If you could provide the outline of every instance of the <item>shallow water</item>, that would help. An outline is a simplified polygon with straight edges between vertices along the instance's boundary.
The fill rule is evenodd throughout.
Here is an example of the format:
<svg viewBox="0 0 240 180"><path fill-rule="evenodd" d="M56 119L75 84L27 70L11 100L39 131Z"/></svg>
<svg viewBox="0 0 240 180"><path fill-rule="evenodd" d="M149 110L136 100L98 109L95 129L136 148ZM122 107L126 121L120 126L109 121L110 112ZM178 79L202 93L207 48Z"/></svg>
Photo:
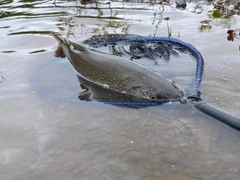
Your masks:
<svg viewBox="0 0 240 180"><path fill-rule="evenodd" d="M171 17L168 22L172 32L172 37L178 38L193 45L201 52L205 59L205 69L201 88L203 100L240 117L239 58L239 49L240 41L236 39L232 42L226 41L228 28L239 28L239 16L235 16L229 19L211 19L211 29L200 30L201 21L209 20L208 11L212 6L204 6L203 12L199 14L191 12L194 4L189 4L186 10L179 10L166 5L162 14L162 6L157 5L151 6L147 3L131 3L113 2L109 10L109 4L99 4L100 9L94 9L95 4L91 4L81 8L76 8L76 2L66 2L58 1L58 7L53 6L52 1L2 1L0 9L0 51L1 55L0 62L1 79L0 88L0 179L59 179L108 180L112 179L135 180L224 180L234 180L240 178L240 134L228 127L197 112L191 105L185 105L175 104L137 109L94 103L80 103L47 96L36 90L31 82L34 73L41 66L45 68L45 73L40 74L38 82L48 86L52 93L59 97L77 94L75 87L79 87L66 59L54 59L53 55L57 45L56 41L49 35L49 31L57 32L63 37L79 42L95 34L116 33L123 33L158 36L167 36L167 22L162 18ZM184 90L189 89L193 80L194 63L184 58L179 60L180 64L189 61L189 66L177 68L177 59L170 59L170 64L174 70L170 73L165 69L167 77L175 80ZM148 67L157 68L153 63L149 62ZM182 83L189 79L191 83Z"/></svg>

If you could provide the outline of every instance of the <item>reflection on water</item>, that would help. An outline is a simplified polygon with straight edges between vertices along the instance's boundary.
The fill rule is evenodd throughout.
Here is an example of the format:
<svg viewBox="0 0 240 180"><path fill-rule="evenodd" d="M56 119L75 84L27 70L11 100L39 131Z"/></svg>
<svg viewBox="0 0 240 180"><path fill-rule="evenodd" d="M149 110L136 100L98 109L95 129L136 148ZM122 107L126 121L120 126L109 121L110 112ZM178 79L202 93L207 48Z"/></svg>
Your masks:
<svg viewBox="0 0 240 180"><path fill-rule="evenodd" d="M208 9L213 7L203 5L203 10L201 14L191 13L191 6L196 4L188 4L184 11L176 10L173 4L167 5L143 3L117 2L81 5L70 1L57 1L57 7L50 1L0 1L0 22L1 51L0 68L1 75L5 80L0 83L0 179L59 179L108 180L113 179L138 180L219 180L223 179L232 180L238 179L240 175L240 161L239 152L240 148L239 133L218 122L208 118L196 112L191 105L184 105L174 104L149 108L133 109L100 104L72 102L49 97L36 91L31 84L32 75L40 67L37 83L56 95L65 97L67 93L76 98L80 89L74 72L65 59L53 59L53 53L57 46L54 40L48 33L49 31L58 32L63 37L80 42L94 35L117 33L164 36L168 36L166 17L170 17L168 22L172 36L192 44L203 54L206 64L201 90L203 99L210 103L234 114L239 115L240 105L239 101L240 89L238 52L239 41L228 42L226 38L227 29L239 29L239 16L232 16L229 27L217 25L222 23L217 19L215 24L211 24L211 30L199 32L199 23L207 19ZM175 81L183 88L191 87L195 62L187 55L179 59L174 57L167 63L160 62L158 66L151 61L144 61L148 67L159 69L162 74Z"/></svg>

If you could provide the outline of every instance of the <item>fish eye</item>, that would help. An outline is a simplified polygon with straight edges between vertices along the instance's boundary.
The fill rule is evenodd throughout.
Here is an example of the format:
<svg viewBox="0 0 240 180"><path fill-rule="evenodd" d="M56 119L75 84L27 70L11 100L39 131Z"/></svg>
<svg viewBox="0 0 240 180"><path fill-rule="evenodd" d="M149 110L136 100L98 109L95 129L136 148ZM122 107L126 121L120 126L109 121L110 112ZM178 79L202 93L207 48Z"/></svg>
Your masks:
<svg viewBox="0 0 240 180"><path fill-rule="evenodd" d="M152 95L151 94L150 99L156 100L158 98L154 95Z"/></svg>
<svg viewBox="0 0 240 180"><path fill-rule="evenodd" d="M151 98L149 99L156 100L167 99L167 96L166 96L162 94L155 94L148 96Z"/></svg>

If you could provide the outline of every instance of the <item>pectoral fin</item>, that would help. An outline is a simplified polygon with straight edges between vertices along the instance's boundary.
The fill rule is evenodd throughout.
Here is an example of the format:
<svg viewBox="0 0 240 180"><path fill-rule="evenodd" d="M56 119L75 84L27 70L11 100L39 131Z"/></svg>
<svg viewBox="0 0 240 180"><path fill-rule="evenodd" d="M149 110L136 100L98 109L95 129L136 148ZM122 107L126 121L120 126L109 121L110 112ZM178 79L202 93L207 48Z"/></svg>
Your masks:
<svg viewBox="0 0 240 180"><path fill-rule="evenodd" d="M79 94L78 98L81 100L89 101L90 100L90 96L92 93L90 89L82 84L80 84L80 86L84 91Z"/></svg>

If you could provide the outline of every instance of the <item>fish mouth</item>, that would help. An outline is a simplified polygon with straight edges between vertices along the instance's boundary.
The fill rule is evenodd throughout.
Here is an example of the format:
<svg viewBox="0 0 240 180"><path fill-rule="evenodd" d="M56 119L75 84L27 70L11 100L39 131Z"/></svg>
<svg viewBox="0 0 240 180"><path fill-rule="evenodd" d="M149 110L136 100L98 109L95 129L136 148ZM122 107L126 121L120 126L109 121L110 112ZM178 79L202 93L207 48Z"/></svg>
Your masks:
<svg viewBox="0 0 240 180"><path fill-rule="evenodd" d="M173 81L172 84L175 89L176 89L177 93L179 96L179 98L184 96L184 94L183 90L178 87Z"/></svg>

